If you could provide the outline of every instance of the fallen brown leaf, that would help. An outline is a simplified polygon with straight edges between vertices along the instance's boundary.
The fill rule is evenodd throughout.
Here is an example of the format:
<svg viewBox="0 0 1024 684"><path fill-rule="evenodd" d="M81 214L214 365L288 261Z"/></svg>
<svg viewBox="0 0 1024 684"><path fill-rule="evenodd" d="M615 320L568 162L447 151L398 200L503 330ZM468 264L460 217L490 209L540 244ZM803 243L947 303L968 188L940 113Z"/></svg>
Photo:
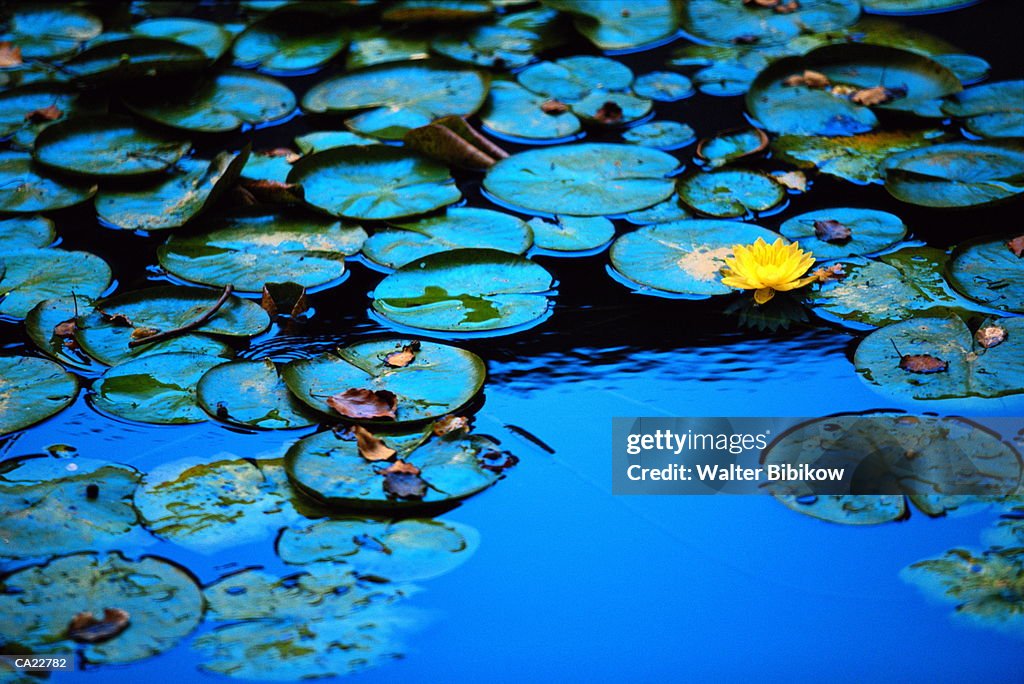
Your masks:
<svg viewBox="0 0 1024 684"><path fill-rule="evenodd" d="M134 323L132 321L126 314L120 313L109 313L105 311L97 309L104 321L116 325L126 327L134 327Z"/></svg>
<svg viewBox="0 0 1024 684"><path fill-rule="evenodd" d="M417 354L421 347L420 341L413 341L408 344L403 346L400 351L392 352L385 357L384 362L388 366L396 368L406 367L415 360Z"/></svg>
<svg viewBox="0 0 1024 684"><path fill-rule="evenodd" d="M941 372L945 372L949 369L947 362L929 354L922 354L918 355L903 355L900 360L899 368L909 372L920 374L931 374Z"/></svg>
<svg viewBox="0 0 1024 684"><path fill-rule="evenodd" d="M852 231L847 225L835 220L814 220L815 236L819 239L834 244L844 244L850 241L852 237Z"/></svg>
<svg viewBox="0 0 1024 684"><path fill-rule="evenodd" d="M416 475L420 475L421 471L418 467L400 459L394 462L386 469L381 472L389 474L393 473Z"/></svg>
<svg viewBox="0 0 1024 684"><path fill-rule="evenodd" d="M20 66L23 62L21 48L7 41L4 41L0 43L0 68Z"/></svg>
<svg viewBox="0 0 1024 684"><path fill-rule="evenodd" d="M396 454L395 450L389 447L379 438L362 426L357 425L352 428L352 433L356 436L357 447L360 454L365 460L373 462L387 460L391 458Z"/></svg>
<svg viewBox="0 0 1024 684"><path fill-rule="evenodd" d="M426 495L427 489L427 483L418 475L406 473L386 473L384 477L383 486L385 492L390 495L398 498L413 499L421 499Z"/></svg>
<svg viewBox="0 0 1024 684"><path fill-rule="evenodd" d="M289 148L282 147L266 150L253 152L259 156L270 157L274 158L279 157L284 157L288 163L293 163L302 157L298 152L297 152Z"/></svg>
<svg viewBox="0 0 1024 684"><path fill-rule="evenodd" d="M452 433L458 431L468 432L471 427L471 422L469 418L462 416L447 415L435 421L432 427L433 434L437 436L444 436Z"/></svg>
<svg viewBox="0 0 1024 684"><path fill-rule="evenodd" d="M302 202L304 198L304 190L300 184L283 183L278 181L266 180L256 180L241 178L238 184L256 203L269 204L293 204Z"/></svg>
<svg viewBox="0 0 1024 684"><path fill-rule="evenodd" d="M1007 241L1006 245L1011 252L1018 258L1024 256L1024 235L1020 235Z"/></svg>
<svg viewBox="0 0 1024 684"><path fill-rule="evenodd" d="M842 264L833 264L833 265L816 269L812 274L819 283L824 283L836 281L844 279L847 275Z"/></svg>
<svg viewBox="0 0 1024 684"><path fill-rule="evenodd" d="M270 316L282 315L296 317L307 311L309 307L306 290L301 284L291 282L283 283L265 283L262 290L261 306Z"/></svg>
<svg viewBox="0 0 1024 684"><path fill-rule="evenodd" d="M774 177L777 182L786 187L799 192L805 192L807 188L807 175L800 171L790 171Z"/></svg>
<svg viewBox="0 0 1024 684"><path fill-rule="evenodd" d="M24 115L25 120L34 123L42 123L54 121L60 118L64 112L55 105L50 106L33 110Z"/></svg>
<svg viewBox="0 0 1024 684"><path fill-rule="evenodd" d="M539 106L544 113L551 114L559 114L567 112L570 109L568 105L560 101L553 99L544 102Z"/></svg>
<svg viewBox="0 0 1024 684"><path fill-rule="evenodd" d="M623 112L620 106L616 102L608 100L596 112L594 118L596 122L606 125L612 125L621 122L623 117Z"/></svg>
<svg viewBox="0 0 1024 684"><path fill-rule="evenodd" d="M89 611L77 613L69 623L67 632L70 639L81 643L97 643L106 641L120 634L129 626L130 616L128 612L120 609L105 608L102 620L96 617Z"/></svg>
<svg viewBox="0 0 1024 684"><path fill-rule="evenodd" d="M349 418L358 419L396 418L397 398L395 394L386 390L373 390L358 388L351 388L343 392L332 396L327 399L327 404L341 415Z"/></svg>
<svg viewBox="0 0 1024 684"><path fill-rule="evenodd" d="M139 340L151 337L159 333L159 329L147 327L137 327L132 330L130 337L133 340Z"/></svg>
<svg viewBox="0 0 1024 684"><path fill-rule="evenodd" d="M975 339L980 346L987 349L997 346L1005 341L1008 337L1008 333L1006 329L997 325L988 325L982 327L976 332Z"/></svg>
<svg viewBox="0 0 1024 684"><path fill-rule="evenodd" d="M866 106L873 106L886 103L893 99L892 93L882 85L859 90L853 93L851 99L854 103Z"/></svg>
<svg viewBox="0 0 1024 684"><path fill-rule="evenodd" d="M830 79L824 74L811 70L806 70L801 74L795 74L784 79L783 84L786 86L792 86L825 87L830 85Z"/></svg>

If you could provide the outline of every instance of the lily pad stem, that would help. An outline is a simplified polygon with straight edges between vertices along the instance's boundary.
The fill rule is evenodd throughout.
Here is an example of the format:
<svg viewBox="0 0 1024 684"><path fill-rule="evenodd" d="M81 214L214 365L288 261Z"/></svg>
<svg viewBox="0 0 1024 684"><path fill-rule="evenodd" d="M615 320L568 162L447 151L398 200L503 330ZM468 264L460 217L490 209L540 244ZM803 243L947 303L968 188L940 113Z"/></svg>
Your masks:
<svg viewBox="0 0 1024 684"><path fill-rule="evenodd" d="M188 332L201 326L213 318L222 307L234 290L233 284L228 284L212 307L197 318L181 326L167 331L162 331L146 337L129 341L128 346L132 348L165 340Z"/></svg>

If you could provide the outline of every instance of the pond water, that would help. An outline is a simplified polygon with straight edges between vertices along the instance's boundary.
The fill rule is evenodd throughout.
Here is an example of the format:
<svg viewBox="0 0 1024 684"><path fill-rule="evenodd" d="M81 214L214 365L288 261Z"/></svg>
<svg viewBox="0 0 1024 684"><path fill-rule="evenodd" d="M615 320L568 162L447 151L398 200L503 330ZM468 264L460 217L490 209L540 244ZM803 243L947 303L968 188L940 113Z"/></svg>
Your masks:
<svg viewBox="0 0 1024 684"><path fill-rule="evenodd" d="M403 633L402 657L351 675L352 681L517 681L538 679L651 681L668 677L717 680L826 678L837 681L1022 681L1024 665L1020 636L956 621L951 604L934 601L899 577L906 565L958 546L981 548L981 534L998 516L993 510L930 518L916 511L903 522L866 527L834 525L791 512L770 497L624 497L611 495L611 419L616 416L811 416L878 409L930 410L974 417L1024 415L1024 396L943 407L882 397L855 375L851 357L858 336L815 320L776 333L747 330L716 301L692 301L635 294L609 276L607 252L575 259L535 256L558 280L554 313L536 328L509 336L457 341L487 361L489 376L477 417L477 431L494 435L521 460L499 484L441 516L477 529L480 543L468 561L442 576L415 583L422 588L404 603L417 617ZM80 456L129 464L143 471L181 458L280 457L294 441L317 430L250 432L212 423L167 428L137 424L98 414L81 395L75 404L45 423L0 441L4 459L70 444ZM379 272L352 258L346 282L310 296L315 315L295 330L273 330L253 340L242 357L287 360L392 331L368 315L369 294L382 278ZM1019 203L955 213L897 203L879 186L857 186L819 175L810 193L790 196L787 208L757 222L771 230L795 214L830 206L867 206L899 214L917 240L944 247L999 225L1019 225ZM992 62L992 81L1020 77L1020 4L992 0L954 13L903 19ZM54 215L64 248L90 250L112 263L121 291L159 280L154 252L163 238L129 234L97 226L91 210L67 210ZM186 641L154 659L54 676L57 681L230 681L198 670L201 659ZM206 556L157 539L143 550L186 566L204 585L247 566L286 571L267 538ZM700 137L744 124L742 99L697 95L676 103L657 103L658 118L686 121ZM278 147L313 126L301 115L281 125L202 142L217 150L251 139L255 150ZM639 74L659 68L682 39L650 51L615 56ZM18 322L0 322L4 354L34 353ZM463 172L456 178L470 206L488 206L477 174ZM284 80L301 94L322 73ZM595 53L590 44L579 40L555 54ZM759 164L770 171L785 167L769 159ZM674 153L689 162L692 145Z"/></svg>

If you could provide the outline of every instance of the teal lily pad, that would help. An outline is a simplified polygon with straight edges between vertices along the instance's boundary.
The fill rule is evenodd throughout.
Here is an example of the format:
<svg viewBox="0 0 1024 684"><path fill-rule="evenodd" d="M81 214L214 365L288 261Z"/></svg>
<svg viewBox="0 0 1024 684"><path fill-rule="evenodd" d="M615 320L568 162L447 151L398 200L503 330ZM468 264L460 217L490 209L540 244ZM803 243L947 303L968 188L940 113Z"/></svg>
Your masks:
<svg viewBox="0 0 1024 684"><path fill-rule="evenodd" d="M971 133L986 138L1024 137L1024 80L985 83L953 95L942 107L942 112L965 120L965 126Z"/></svg>
<svg viewBox="0 0 1024 684"><path fill-rule="evenodd" d="M561 139L578 134L582 128L579 118L567 108L563 108L559 111L544 111L543 105L550 99L545 96L537 94L515 83L507 81L497 81L492 84L487 101L480 113L480 118L485 130L494 134L529 141L545 141Z"/></svg>
<svg viewBox="0 0 1024 684"><path fill-rule="evenodd" d="M47 128L37 136L34 152L35 159L43 165L71 174L92 177L110 177L135 176L161 173L177 162L192 147L190 142L172 138L143 129L126 116L111 115L107 116L83 116L57 123Z"/></svg>
<svg viewBox="0 0 1024 684"><path fill-rule="evenodd" d="M572 105L572 111L579 117L590 124L600 126L614 126L633 122L647 116L651 111L653 105L651 101L625 92L611 92L600 90L594 90L581 100Z"/></svg>
<svg viewBox="0 0 1024 684"><path fill-rule="evenodd" d="M100 19L85 9L64 4L48 4L26 3L20 7L16 6L0 14L0 41L12 42L20 48L24 59L55 59L71 54L82 44L98 36L102 31L103 25Z"/></svg>
<svg viewBox="0 0 1024 684"><path fill-rule="evenodd" d="M949 283L959 292L973 301L1007 312L1024 313L1024 259L1011 248L1008 240L1003 239L997 240L984 239L961 245L954 251L948 274Z"/></svg>
<svg viewBox="0 0 1024 684"><path fill-rule="evenodd" d="M772 244L778 235L759 226L737 222L710 220L684 220L675 222L645 226L619 237L611 247L610 254L613 267L625 277L643 287L665 292L702 297L732 293L732 289L721 282L721 269L725 267L724 259L733 256L732 247L737 244L750 244L761 238Z"/></svg>
<svg viewBox="0 0 1024 684"><path fill-rule="evenodd" d="M682 4L680 19L682 28L688 33L704 41L723 45L740 44L773 45L786 42L804 33L825 32L841 29L854 23L860 14L860 4L854 0L801 0L794 11L786 13L775 12L773 7L763 7L755 3L735 3L730 0L693 0Z"/></svg>
<svg viewBox="0 0 1024 684"><path fill-rule="evenodd" d="M162 341L130 348L133 331L139 328L164 331L177 329L198 319L212 309L218 299L218 293L211 290L177 286L159 286L130 292L95 302L93 307L83 310L77 321L75 340L88 355L102 363L113 365L129 359L149 354L165 352L192 352L205 355L231 355L231 349L223 342L210 336L248 337L259 334L269 327L270 318L258 304L232 295L210 320L188 333Z"/></svg>
<svg viewBox="0 0 1024 684"><path fill-rule="evenodd" d="M855 352L854 361L858 373L879 392L899 398L920 400L1000 397L1024 392L1024 373L1018 361L1024 341L1024 318L1008 318L991 320L983 325L1000 327L1005 333L1005 341L985 349L960 319L953 317L934 318L924 317L901 321L875 331L862 341ZM904 359L909 356L929 356L944 363L945 369L937 372L923 373L905 369Z"/></svg>
<svg viewBox="0 0 1024 684"><path fill-rule="evenodd" d="M619 50L632 49L672 37L679 28L678 12L672 0L650 0L640 3L623 0L543 0L545 6L573 15L575 28L601 50Z"/></svg>
<svg viewBox="0 0 1024 684"><path fill-rule="evenodd" d="M196 385L208 370L227 361L223 357L182 352L152 354L126 361L108 370L93 386L93 393L90 397L93 406L103 411L122 418L150 424L182 424L202 422L209 418L198 404L196 394Z"/></svg>
<svg viewBox="0 0 1024 684"><path fill-rule="evenodd" d="M53 242L56 236L53 221L41 216L20 216L13 218L0 220L0 243L5 251L48 247ZM0 271L0 278L4 275Z"/></svg>
<svg viewBox="0 0 1024 684"><path fill-rule="evenodd" d="M10 137L12 143L21 148L31 149L39 132L56 122L64 120L69 117L101 111L106 106L102 99L91 98L65 85L53 83L39 83L7 90L0 94L0 138ZM56 110L48 109L55 106Z"/></svg>
<svg viewBox="0 0 1024 684"><path fill-rule="evenodd" d="M768 136L758 128L742 128L719 133L709 138L701 140L696 149L696 155L712 168L717 168L728 164L733 161L760 153L768 146Z"/></svg>
<svg viewBox="0 0 1024 684"><path fill-rule="evenodd" d="M696 171L678 180L677 189L680 198L689 207L702 214L716 218L738 218L770 210L786 200L786 190L774 177L764 172L747 169L726 168L707 172Z"/></svg>
<svg viewBox="0 0 1024 684"><path fill-rule="evenodd" d="M153 100L148 98L127 98L125 103L136 114L161 124L183 130L214 133L235 131L244 126L254 126L280 120L293 112L296 106L295 96L288 87L271 77L236 69L229 69L201 83L188 95L177 94Z"/></svg>
<svg viewBox="0 0 1024 684"><path fill-rule="evenodd" d="M673 121L650 121L633 127L623 132L623 139L631 143L654 148L668 150L677 149L693 143L696 139L694 131L689 125Z"/></svg>
<svg viewBox="0 0 1024 684"><path fill-rule="evenodd" d="M79 390L77 378L54 362L44 359L32 357L0 356L0 426L0 435L18 431L46 419L62 410L74 402Z"/></svg>
<svg viewBox="0 0 1024 684"><path fill-rule="evenodd" d="M307 405L323 413L340 417L327 401L332 396L354 389L391 392L396 396L395 420L379 419L374 423L389 424L429 420L454 412L469 402L483 386L486 370L482 361L473 353L451 346L430 342L421 342L413 360L405 366L394 366L387 362L387 357L409 345L408 340L382 339L361 342L310 359L294 360L282 368L281 375L291 392Z"/></svg>
<svg viewBox="0 0 1024 684"><path fill-rule="evenodd" d="M0 463L0 516L4 518L5 533L0 543L0 556L14 558L41 557L88 549L96 550L122 547L137 529L137 515L131 499L141 475L133 468L104 461L83 458L63 459L43 456L20 458ZM96 497L90 497L86 494L94 486L99 489Z"/></svg>
<svg viewBox="0 0 1024 684"><path fill-rule="evenodd" d="M321 419L290 393L272 360L266 359L262 361L236 361L214 367L203 376L197 386L197 396L199 404L210 416L229 423L263 429L285 429L305 427L316 423Z"/></svg>
<svg viewBox="0 0 1024 684"><path fill-rule="evenodd" d="M94 366L92 360L82 352L74 338L74 325L79 313L90 310L93 302L88 296L70 295L41 301L29 311L24 320L26 333L35 345L44 353L65 366L90 371Z"/></svg>
<svg viewBox="0 0 1024 684"><path fill-rule="evenodd" d="M425 213L451 204L461 199L461 193L455 184L447 167L426 158L390 146L373 145L362 147L338 147L304 157L294 164L287 182L302 184L307 202L336 216L355 219L387 220Z"/></svg>
<svg viewBox="0 0 1024 684"><path fill-rule="evenodd" d="M676 193L669 198L646 209L627 213L624 218L630 223L637 225L646 225L679 221L693 217L691 212L682 201Z"/></svg>
<svg viewBox="0 0 1024 684"><path fill-rule="evenodd" d="M482 73L471 69L450 68L432 61L414 61L394 64L389 63L331 77L310 89L302 99L302 108L311 113L355 113L345 123L353 132L385 139L400 140L408 130L429 124L436 119L449 115L468 116L479 110L487 94L488 80Z"/></svg>
<svg viewBox="0 0 1024 684"><path fill-rule="evenodd" d="M232 52L237 63L246 67L255 67L277 73L298 72L321 67L342 52L347 46L347 26L327 20L320 13L284 9L270 14L250 25L233 43Z"/></svg>
<svg viewBox="0 0 1024 684"><path fill-rule="evenodd" d="M461 249L431 255L411 262L385 278L374 291L373 310L388 321L413 328L451 333L495 331L537 323L549 314L550 305L549 296L554 283L552 275L541 266L520 256L490 249Z"/></svg>
<svg viewBox="0 0 1024 684"><path fill-rule="evenodd" d="M320 521L283 530L277 541L277 553L286 563L300 565L326 561L349 563L359 575L396 582L422 581L449 573L471 557L479 544L479 535L473 528L444 520L410 519L393 522L356 519L337 519Z"/></svg>
<svg viewBox="0 0 1024 684"><path fill-rule="evenodd" d="M688 44L673 51L673 57L667 62L668 66L692 72L689 77L702 93L718 97L729 97L745 94L757 75L773 61L799 53L788 44L763 46L751 45L732 45L728 46L714 45Z"/></svg>
<svg viewBox="0 0 1024 684"><path fill-rule="evenodd" d="M534 245L539 248L560 253L589 252L604 246L615 237L615 225L606 217L583 217L564 215L556 215L553 219L535 218L528 222L533 233Z"/></svg>
<svg viewBox="0 0 1024 684"><path fill-rule="evenodd" d="M981 0L861 0L865 11L873 14L886 15L912 15L927 14L952 11L976 4Z"/></svg>
<svg viewBox="0 0 1024 684"><path fill-rule="evenodd" d="M585 216L614 215L647 208L669 197L674 192L674 181L669 177L679 166L678 160L665 152L633 145L595 144L558 145L519 153L500 161L489 170L484 180L484 188L504 202L536 212Z"/></svg>
<svg viewBox="0 0 1024 684"><path fill-rule="evenodd" d="M562 19L558 12L544 8L502 16L492 23L475 26L464 33L448 33L433 39L429 48L436 53L457 61L495 69L514 69L523 67L536 59L536 53L561 43L564 39L564 28Z"/></svg>
<svg viewBox="0 0 1024 684"><path fill-rule="evenodd" d="M515 254L524 254L533 242L530 227L522 220L514 216L491 210L465 207L447 209L445 213L411 222L395 223L392 228L376 231L363 246L363 254L372 261L388 268L398 268L410 262L435 253L464 248L491 248Z"/></svg>
<svg viewBox="0 0 1024 684"><path fill-rule="evenodd" d="M693 82L684 75L673 72L660 72L651 72L638 76L635 80L632 88L634 93L641 97L661 102L671 102L683 99L694 94Z"/></svg>
<svg viewBox="0 0 1024 684"><path fill-rule="evenodd" d="M966 207L979 206L1012 198L1024 193L1024 141L1013 139L1002 140L953 142L914 149L892 155L883 162L886 188L889 193L901 201L929 207Z"/></svg>
<svg viewBox="0 0 1024 684"><path fill-rule="evenodd" d="M95 196L95 206L100 219L113 226L127 230L166 230L181 227L212 205L222 193L236 182L248 157L248 149L240 153L223 152L211 161L192 159L183 159L152 184L139 189L123 190L102 190Z"/></svg>
<svg viewBox="0 0 1024 684"><path fill-rule="evenodd" d="M22 319L38 303L47 299L74 294L87 297L98 297L111 283L112 271L104 260L88 252L68 252L57 248L0 251L0 262L4 267L0 280L0 314Z"/></svg>
<svg viewBox="0 0 1024 684"><path fill-rule="evenodd" d="M204 610L203 596L191 574L171 562L150 556L134 561L115 551L107 554L81 553L55 558L44 565L30 566L5 577L0 584L0 614L19 617L0 622L0 639L7 643L16 643L25 650L50 654L70 654L77 651L93 665L124 664L148 658L171 649L200 624ZM69 621L81 611L101 616L108 607L123 610L130 615L130 627L112 638L91 643L75 643L67 634ZM29 613L24 610L25 605L34 606Z"/></svg>
<svg viewBox="0 0 1024 684"><path fill-rule="evenodd" d="M350 42L345 64L346 70L350 72L380 64L424 60L430 57L430 41L422 35L393 31L376 27L352 30Z"/></svg>
<svg viewBox="0 0 1024 684"><path fill-rule="evenodd" d="M132 30L135 34L156 38L162 38L176 41L197 48L203 52L208 60L215 61L228 50L234 39L234 33L224 26L213 22L183 17L162 17L143 21L135 25Z"/></svg>
<svg viewBox="0 0 1024 684"><path fill-rule="evenodd" d="M249 155L241 174L244 179L270 181L282 184L286 183L287 177L291 170L292 164L297 158L298 154L286 148L280 148L272 150L256 151Z"/></svg>
<svg viewBox="0 0 1024 684"><path fill-rule="evenodd" d="M548 98L568 103L574 103L582 100L593 91L614 91L625 90L633 82L633 72L625 65L610 58L584 55L563 58L553 62L545 61L529 66L517 75L518 82L527 89Z"/></svg>
<svg viewBox="0 0 1024 684"><path fill-rule="evenodd" d="M287 273L289 279L307 288L319 286L336 281L346 273L345 257L357 253L366 239L366 233L360 226L316 214L284 213L270 213L238 216L211 221L208 229L183 235L173 235L157 252L160 263L166 270L183 279L202 284L221 287L231 284L241 292L261 292L265 283L278 281L282 273Z"/></svg>
<svg viewBox="0 0 1024 684"><path fill-rule="evenodd" d="M92 87L126 86L139 81L157 82L157 80L200 71L210 63L204 52L198 48L169 39L132 36L96 43L66 62L63 67L77 85Z"/></svg>
<svg viewBox="0 0 1024 684"><path fill-rule="evenodd" d="M35 163L30 154L11 151L0 151L0 211L7 213L33 213L57 210L79 204L91 198L96 192L98 186L55 177Z"/></svg>
<svg viewBox="0 0 1024 684"><path fill-rule="evenodd" d="M810 252L820 261L845 257L872 254L883 251L902 240L906 236L907 228L899 217L887 212L871 209L849 208L835 208L811 211L788 219L779 227L779 232L788 239L799 243L804 250ZM851 234L848 240L828 240L827 226L820 225L828 221L835 221L847 227Z"/></svg>
<svg viewBox="0 0 1024 684"><path fill-rule="evenodd" d="M377 435L389 446L398 452L398 458L419 468L421 477L428 485L422 499L402 499L389 495L385 488L385 477L380 471L391 464L367 461L359 452L356 441L328 431L301 440L290 449L285 458L287 473L296 487L319 502L330 506L353 509L389 511L402 511L419 507L455 502L469 497L493 485L501 475L483 467L485 454L498 449L497 445L487 437L459 434L453 437L432 437L424 441L421 433L397 439L390 435Z"/></svg>
<svg viewBox="0 0 1024 684"><path fill-rule="evenodd" d="M357 145L363 145L380 144L378 140L353 133L349 131L315 131L295 138L295 143L303 155L307 155L333 148Z"/></svg>

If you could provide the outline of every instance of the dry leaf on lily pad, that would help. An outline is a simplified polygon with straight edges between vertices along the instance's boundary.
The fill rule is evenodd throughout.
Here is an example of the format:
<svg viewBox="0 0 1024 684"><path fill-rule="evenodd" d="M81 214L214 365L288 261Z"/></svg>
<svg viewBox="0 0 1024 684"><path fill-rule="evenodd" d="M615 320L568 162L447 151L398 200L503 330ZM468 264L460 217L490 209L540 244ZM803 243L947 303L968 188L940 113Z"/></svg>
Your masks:
<svg viewBox="0 0 1024 684"><path fill-rule="evenodd" d="M948 362L928 354L918 354L916 355L904 355L900 357L899 367L907 372L925 374L944 372L948 371Z"/></svg>
<svg viewBox="0 0 1024 684"><path fill-rule="evenodd" d="M390 496L402 499L411 499L418 500L423 499L427 492L427 483L418 475L410 473L390 472L385 474L383 485L384 491Z"/></svg>
<svg viewBox="0 0 1024 684"><path fill-rule="evenodd" d="M471 419L464 416L447 415L434 422L432 429L434 435L439 436L447 435L457 431L468 432L471 427Z"/></svg>
<svg viewBox="0 0 1024 684"><path fill-rule="evenodd" d="M325 402L344 417L356 419L396 418L397 398L395 394L387 390L374 390L355 388L351 388L341 393L331 396Z"/></svg>
<svg viewBox="0 0 1024 684"><path fill-rule="evenodd" d="M979 328L975 335L975 339L980 346L987 349L997 346L1006 340L1008 335L1006 329L998 325L989 325Z"/></svg>
<svg viewBox="0 0 1024 684"><path fill-rule="evenodd" d="M389 467L381 472L385 474L399 474L418 475L422 472L417 466L400 459L392 463Z"/></svg>
<svg viewBox="0 0 1024 684"><path fill-rule="evenodd" d="M112 639L122 633L130 625L130 616L127 611L114 608L105 608L102 619L96 617L93 613L88 611L77 613L70 622L68 628L68 635L72 640L82 643L98 643Z"/></svg>
<svg viewBox="0 0 1024 684"><path fill-rule="evenodd" d="M847 225L835 220L814 220L815 237L824 241L835 244L844 244L852 239L852 231Z"/></svg>
<svg viewBox="0 0 1024 684"><path fill-rule="evenodd" d="M54 121L60 118L64 112L55 105L39 108L29 112L25 116L25 120L34 123L41 123Z"/></svg>
<svg viewBox="0 0 1024 684"><path fill-rule="evenodd" d="M397 452L385 444L385 442L360 425L356 425L352 427L352 432L355 436L357 443L358 450L361 456L368 461L385 461L393 457Z"/></svg>
<svg viewBox="0 0 1024 684"><path fill-rule="evenodd" d="M847 276L842 264L834 264L830 266L816 269L812 274L819 283L826 283L841 280Z"/></svg>
<svg viewBox="0 0 1024 684"><path fill-rule="evenodd" d="M424 155L445 163L454 164L472 169L486 170L499 160L508 157L508 153L486 138L459 116L448 116L437 120L429 124L407 131L403 139L410 148Z"/></svg>
<svg viewBox="0 0 1024 684"><path fill-rule="evenodd" d="M1020 235L1006 242L1007 247L1016 257L1021 258L1024 254L1024 235Z"/></svg>
<svg viewBox="0 0 1024 684"><path fill-rule="evenodd" d="M415 360L417 354L421 347L420 341L412 341L407 345L403 346L401 350L390 353L385 357L384 361L389 367L400 368L405 367Z"/></svg>

